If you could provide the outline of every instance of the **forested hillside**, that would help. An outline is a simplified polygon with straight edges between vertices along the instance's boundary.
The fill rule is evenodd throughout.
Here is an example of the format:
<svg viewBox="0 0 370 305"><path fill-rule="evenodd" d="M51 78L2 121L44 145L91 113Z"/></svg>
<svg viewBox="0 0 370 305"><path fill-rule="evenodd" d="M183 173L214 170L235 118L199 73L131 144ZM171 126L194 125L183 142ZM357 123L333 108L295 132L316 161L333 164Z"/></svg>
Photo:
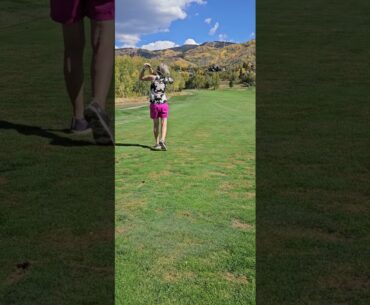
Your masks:
<svg viewBox="0 0 370 305"><path fill-rule="evenodd" d="M116 97L122 97L141 96L147 94L148 89L148 85L138 80L139 74L144 62L150 62L152 66L156 66L161 62L165 62L170 66L171 74L175 81L173 85L169 87L169 92L178 91L185 89L198 89L202 88L207 89L211 88L217 89L222 81L227 81L231 88L234 84L240 83L249 86L255 85L255 75L256 71L255 58L255 39L246 43L240 44L225 42L210 42L199 45L186 45L174 48L156 51L129 48L127 49L116 49L116 60L115 79Z"/></svg>

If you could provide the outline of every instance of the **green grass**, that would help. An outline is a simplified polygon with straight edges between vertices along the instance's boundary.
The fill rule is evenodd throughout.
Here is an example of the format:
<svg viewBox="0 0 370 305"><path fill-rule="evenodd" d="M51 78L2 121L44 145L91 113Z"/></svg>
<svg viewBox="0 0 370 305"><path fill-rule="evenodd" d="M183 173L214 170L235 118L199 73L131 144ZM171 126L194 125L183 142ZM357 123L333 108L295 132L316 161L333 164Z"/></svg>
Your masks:
<svg viewBox="0 0 370 305"><path fill-rule="evenodd" d="M323 1L315 0L303 3L292 1L279 2L268 0L257 1L258 23L257 65L258 72L257 129L257 303L267 305L365 305L370 304L370 243L369 228L370 194L369 190L370 172L369 152L370 142L369 115L369 86L367 81L369 73L369 18L364 18L370 10L370 2L360 2L355 6L347 1Z"/></svg>
<svg viewBox="0 0 370 305"><path fill-rule="evenodd" d="M116 305L196 305L255 304L255 90L244 90L196 91L190 96L174 97L170 104L170 112L168 142L169 150L165 152L152 151L145 147L153 144L152 128L147 107L133 110L116 108Z"/></svg>
<svg viewBox="0 0 370 305"><path fill-rule="evenodd" d="M45 1L1 1L1 17L7 13L8 19L1 19L0 36L1 43L0 54L0 85L1 97L0 130L1 139L0 160L0 301L0 305L43 305L110 304L113 296L113 278L114 162L113 148L91 146L91 137L74 137L62 131L70 124L71 110L65 91L62 70L62 55L63 50L60 27L49 19ZM16 267L21 262L29 262L30 266L24 270ZM30 15L44 13L40 19L35 19Z"/></svg>

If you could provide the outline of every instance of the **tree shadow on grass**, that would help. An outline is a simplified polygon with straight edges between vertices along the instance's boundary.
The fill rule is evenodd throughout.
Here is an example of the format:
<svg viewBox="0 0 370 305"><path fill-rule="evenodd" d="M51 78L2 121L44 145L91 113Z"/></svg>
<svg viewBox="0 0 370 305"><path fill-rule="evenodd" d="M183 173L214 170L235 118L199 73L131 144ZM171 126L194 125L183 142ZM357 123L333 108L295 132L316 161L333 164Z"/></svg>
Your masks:
<svg viewBox="0 0 370 305"><path fill-rule="evenodd" d="M140 147L146 149L150 149L148 150L156 151L153 148L147 145L137 144L120 143L116 143L115 146L130 147Z"/></svg>
<svg viewBox="0 0 370 305"><path fill-rule="evenodd" d="M0 130L4 129L7 130L14 130L21 134L28 136L37 136L51 140L50 145L69 146L69 147L74 146L82 146L95 145L91 142L80 140L75 140L65 137L63 137L50 131L56 131L58 130L46 129L36 126L32 126L0 120ZM63 132L66 130L59 130Z"/></svg>

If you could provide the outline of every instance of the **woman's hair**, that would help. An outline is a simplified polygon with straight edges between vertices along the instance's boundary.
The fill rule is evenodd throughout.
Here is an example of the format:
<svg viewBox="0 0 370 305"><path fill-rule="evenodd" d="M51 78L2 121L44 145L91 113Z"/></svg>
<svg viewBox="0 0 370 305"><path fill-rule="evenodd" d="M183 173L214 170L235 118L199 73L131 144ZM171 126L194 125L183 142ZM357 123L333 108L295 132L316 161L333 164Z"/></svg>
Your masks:
<svg viewBox="0 0 370 305"><path fill-rule="evenodd" d="M169 75L170 73L169 67L166 64L162 63L157 67L157 73L161 74L163 76Z"/></svg>

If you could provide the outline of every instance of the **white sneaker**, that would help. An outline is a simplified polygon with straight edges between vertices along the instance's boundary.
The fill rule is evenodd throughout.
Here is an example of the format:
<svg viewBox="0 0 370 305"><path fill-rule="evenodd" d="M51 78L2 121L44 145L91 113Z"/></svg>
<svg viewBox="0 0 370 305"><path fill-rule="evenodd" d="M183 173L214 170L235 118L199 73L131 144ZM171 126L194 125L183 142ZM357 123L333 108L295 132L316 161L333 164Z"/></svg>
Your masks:
<svg viewBox="0 0 370 305"><path fill-rule="evenodd" d="M111 130L109 117L106 112L102 109L98 103L92 102L86 109L84 113L86 119L91 127L93 132L93 136L97 144L106 145L114 145L114 138Z"/></svg>
<svg viewBox="0 0 370 305"><path fill-rule="evenodd" d="M165 142L166 141L160 141L160 146L162 150L167 151L167 146Z"/></svg>
<svg viewBox="0 0 370 305"><path fill-rule="evenodd" d="M154 150L162 150L162 146L160 144L156 144L151 148Z"/></svg>

